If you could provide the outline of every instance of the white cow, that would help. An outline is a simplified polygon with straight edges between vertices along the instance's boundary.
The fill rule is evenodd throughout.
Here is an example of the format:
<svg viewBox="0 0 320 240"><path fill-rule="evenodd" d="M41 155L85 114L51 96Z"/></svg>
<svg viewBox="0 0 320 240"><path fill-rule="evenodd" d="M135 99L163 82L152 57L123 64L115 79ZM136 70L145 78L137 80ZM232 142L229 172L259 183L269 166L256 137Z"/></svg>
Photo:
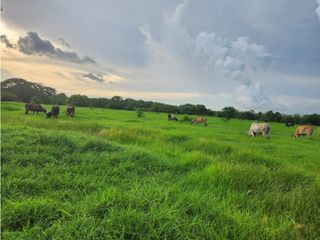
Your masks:
<svg viewBox="0 0 320 240"><path fill-rule="evenodd" d="M257 134L261 134L266 137L269 138L270 127L269 126L267 123L259 123L253 122L255 123L252 123L248 132L249 137L250 136L254 136L253 137Z"/></svg>

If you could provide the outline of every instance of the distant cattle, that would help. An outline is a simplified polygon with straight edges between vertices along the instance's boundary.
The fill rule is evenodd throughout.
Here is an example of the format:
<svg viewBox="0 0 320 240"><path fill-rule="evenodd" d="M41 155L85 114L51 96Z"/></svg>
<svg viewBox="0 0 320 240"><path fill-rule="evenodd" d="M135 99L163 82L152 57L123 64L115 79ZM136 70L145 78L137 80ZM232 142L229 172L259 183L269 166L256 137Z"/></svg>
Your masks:
<svg viewBox="0 0 320 240"><path fill-rule="evenodd" d="M168 114L168 121L178 121L178 120L174 114Z"/></svg>
<svg viewBox="0 0 320 240"><path fill-rule="evenodd" d="M253 136L253 137L257 135L257 134L261 134L267 138L269 138L270 127L269 126L267 123L259 123L253 122L255 123L252 123L249 129L248 134L249 136Z"/></svg>
<svg viewBox="0 0 320 240"><path fill-rule="evenodd" d="M75 107L73 106L68 106L66 110L66 115L72 117L74 116L75 112Z"/></svg>
<svg viewBox="0 0 320 240"><path fill-rule="evenodd" d="M50 112L48 112L46 117L49 118L57 118L60 112L60 107L58 106L52 106L52 108Z"/></svg>
<svg viewBox="0 0 320 240"><path fill-rule="evenodd" d="M286 125L284 126L289 127L294 127L294 123L292 122L288 122L284 124Z"/></svg>
<svg viewBox="0 0 320 240"><path fill-rule="evenodd" d="M196 118L191 121L191 124L199 124L204 123L205 126L207 126L207 118L199 117Z"/></svg>
<svg viewBox="0 0 320 240"><path fill-rule="evenodd" d="M26 104L25 105L25 114L28 114L29 111L32 111L34 115L35 111L36 113L41 112L42 112L46 113L47 111L47 110L43 108L40 104L28 103Z"/></svg>
<svg viewBox="0 0 320 240"><path fill-rule="evenodd" d="M294 135L296 138L301 136L306 135L309 137L311 137L313 133L313 127L309 125L301 125L303 126L298 126L295 131Z"/></svg>

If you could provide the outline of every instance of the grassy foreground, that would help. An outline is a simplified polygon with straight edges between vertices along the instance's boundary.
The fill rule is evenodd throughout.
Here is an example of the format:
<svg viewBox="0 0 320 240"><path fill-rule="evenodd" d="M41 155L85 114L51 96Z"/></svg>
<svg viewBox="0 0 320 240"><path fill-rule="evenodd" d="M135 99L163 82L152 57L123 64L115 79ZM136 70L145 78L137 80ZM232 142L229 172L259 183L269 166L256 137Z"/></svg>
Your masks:
<svg viewBox="0 0 320 240"><path fill-rule="evenodd" d="M320 239L320 138L315 135L310 139L304 138L297 139L290 137L294 130L277 123L271 123L271 139L267 140L261 137L251 138L245 134L251 122L236 120L225 122L218 118L209 118L208 127L191 125L187 122L167 122L166 114L148 113L139 119L135 112L102 109L76 108L76 115L72 120L63 114L57 119L45 119L44 113L24 115L23 103L4 103L1 110L2 125L1 130L2 151L1 174L2 189L1 224L3 239L313 239Z"/></svg>

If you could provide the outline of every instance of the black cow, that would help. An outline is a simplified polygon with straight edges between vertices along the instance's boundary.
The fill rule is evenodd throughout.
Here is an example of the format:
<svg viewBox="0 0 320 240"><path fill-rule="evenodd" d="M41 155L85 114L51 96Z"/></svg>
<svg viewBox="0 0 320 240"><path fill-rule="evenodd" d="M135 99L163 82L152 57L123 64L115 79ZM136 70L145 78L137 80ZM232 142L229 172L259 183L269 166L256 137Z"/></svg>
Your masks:
<svg viewBox="0 0 320 240"><path fill-rule="evenodd" d="M43 108L40 104L31 103L27 103L26 105L25 103L25 114L28 114L29 111L32 111L34 115L35 111L37 114L38 112L42 112L46 113L47 111L47 110Z"/></svg>
<svg viewBox="0 0 320 240"><path fill-rule="evenodd" d="M284 126L289 127L294 127L294 123L292 122L288 122L284 124L286 125Z"/></svg>
<svg viewBox="0 0 320 240"><path fill-rule="evenodd" d="M52 106L52 107L51 111L47 113L46 117L49 118L57 118L60 112L60 107L58 106Z"/></svg>
<svg viewBox="0 0 320 240"><path fill-rule="evenodd" d="M174 114L168 114L168 121L178 121L178 120L175 116Z"/></svg>
<svg viewBox="0 0 320 240"><path fill-rule="evenodd" d="M66 115L72 117L74 116L75 112L75 107L73 106L68 106L66 110Z"/></svg>

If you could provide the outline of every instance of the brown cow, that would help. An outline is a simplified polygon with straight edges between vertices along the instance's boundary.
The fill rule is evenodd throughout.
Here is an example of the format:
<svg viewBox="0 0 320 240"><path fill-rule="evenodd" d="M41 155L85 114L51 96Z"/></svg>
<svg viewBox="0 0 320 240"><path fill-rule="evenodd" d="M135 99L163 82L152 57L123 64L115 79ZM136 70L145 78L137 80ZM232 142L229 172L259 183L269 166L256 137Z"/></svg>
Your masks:
<svg viewBox="0 0 320 240"><path fill-rule="evenodd" d="M32 111L34 115L35 111L36 113L41 112L42 112L46 113L47 111L47 110L43 108L40 104L28 103L26 104L25 105L25 114L28 114L29 111Z"/></svg>
<svg viewBox="0 0 320 240"><path fill-rule="evenodd" d="M320 126L318 129L318 135L320 138Z"/></svg>
<svg viewBox="0 0 320 240"><path fill-rule="evenodd" d="M199 124L204 123L205 126L207 126L207 118L199 117L196 118L191 121L192 126L194 124Z"/></svg>
<svg viewBox="0 0 320 240"><path fill-rule="evenodd" d="M309 125L301 125L303 126L298 126L295 131L294 135L296 138L301 136L304 135L308 135L306 136L311 137L313 133L313 127Z"/></svg>

